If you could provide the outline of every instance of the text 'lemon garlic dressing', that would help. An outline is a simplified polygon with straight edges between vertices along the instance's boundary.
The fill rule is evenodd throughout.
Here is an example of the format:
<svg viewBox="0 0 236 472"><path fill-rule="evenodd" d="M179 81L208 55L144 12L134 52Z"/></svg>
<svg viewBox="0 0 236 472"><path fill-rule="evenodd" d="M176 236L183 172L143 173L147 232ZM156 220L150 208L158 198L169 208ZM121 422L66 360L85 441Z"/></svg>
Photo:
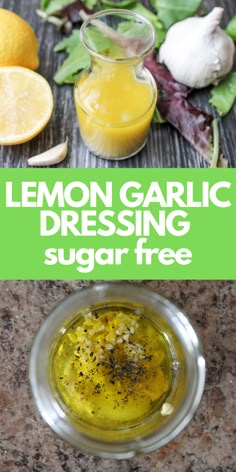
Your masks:
<svg viewBox="0 0 236 472"><path fill-rule="evenodd" d="M144 313L134 309L117 305L104 308L100 308L85 314L79 314L69 327L61 329L56 341L52 358L52 373L58 393L66 406L74 417L80 420L112 429L118 429L132 426L148 417L153 411L161 408L167 397L171 388L172 377L170 348L166 337Z"/></svg>

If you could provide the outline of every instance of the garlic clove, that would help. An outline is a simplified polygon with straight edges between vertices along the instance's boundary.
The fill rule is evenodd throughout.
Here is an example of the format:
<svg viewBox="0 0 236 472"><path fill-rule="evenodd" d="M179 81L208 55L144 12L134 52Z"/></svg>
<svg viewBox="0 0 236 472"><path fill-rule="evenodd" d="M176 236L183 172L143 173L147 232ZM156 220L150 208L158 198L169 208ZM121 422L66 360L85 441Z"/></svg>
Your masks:
<svg viewBox="0 0 236 472"><path fill-rule="evenodd" d="M161 415L164 416L168 416L172 414L174 410L173 404L172 406L171 404L166 402L166 403L163 404L161 410Z"/></svg>
<svg viewBox="0 0 236 472"><path fill-rule="evenodd" d="M67 154L68 150L68 138L66 138L66 141L38 155L32 157L28 159L28 165L33 166L47 166L57 164L63 161L65 158Z"/></svg>

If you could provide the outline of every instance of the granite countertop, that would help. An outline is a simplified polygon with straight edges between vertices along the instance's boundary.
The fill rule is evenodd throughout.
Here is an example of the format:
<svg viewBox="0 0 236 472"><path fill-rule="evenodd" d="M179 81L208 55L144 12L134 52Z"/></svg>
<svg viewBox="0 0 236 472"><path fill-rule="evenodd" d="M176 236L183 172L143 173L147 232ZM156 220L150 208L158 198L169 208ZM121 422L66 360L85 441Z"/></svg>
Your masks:
<svg viewBox="0 0 236 472"><path fill-rule="evenodd" d="M202 402L190 424L176 439L158 451L129 460L118 461L86 456L70 448L52 432L39 416L31 396L28 380L28 368L29 354L34 336L40 324L54 305L65 296L80 287L87 286L97 282L69 281L1 281L0 286L1 296L0 300L1 328L0 344L1 348L1 392L0 396L1 424L1 472L149 472L236 472L235 446L236 442L236 391L235 387L236 369L236 282L222 281L154 281L138 282L155 289L185 310L202 338L207 365L207 380Z"/></svg>

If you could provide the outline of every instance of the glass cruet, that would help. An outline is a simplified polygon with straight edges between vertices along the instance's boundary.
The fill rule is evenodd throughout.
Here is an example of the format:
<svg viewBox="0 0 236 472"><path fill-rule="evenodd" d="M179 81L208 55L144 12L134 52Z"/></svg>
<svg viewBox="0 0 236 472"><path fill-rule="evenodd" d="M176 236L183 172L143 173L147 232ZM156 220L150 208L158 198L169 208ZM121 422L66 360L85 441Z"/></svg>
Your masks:
<svg viewBox="0 0 236 472"><path fill-rule="evenodd" d="M148 20L137 14L124 10L115 10L111 9L97 13L89 17L83 24L81 28L81 41L91 57L91 65L81 73L75 85L74 95L81 136L90 151L103 158L110 159L123 159L133 156L141 150L146 142L150 125L156 104L157 96L156 84L151 74L143 65L144 57L153 50L156 42L156 37L154 28Z"/></svg>

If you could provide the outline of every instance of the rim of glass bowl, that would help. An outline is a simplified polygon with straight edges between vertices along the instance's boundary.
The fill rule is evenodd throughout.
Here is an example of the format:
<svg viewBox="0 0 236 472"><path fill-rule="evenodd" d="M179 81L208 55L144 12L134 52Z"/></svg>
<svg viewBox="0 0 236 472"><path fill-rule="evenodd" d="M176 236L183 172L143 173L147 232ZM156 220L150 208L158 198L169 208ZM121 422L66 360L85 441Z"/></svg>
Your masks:
<svg viewBox="0 0 236 472"><path fill-rule="evenodd" d="M182 431L192 418L200 402L203 393L205 381L205 362L201 343L191 323L183 311L153 290L137 284L118 282L94 284L90 287L81 289L68 296L57 305L43 322L35 338L31 352L29 373L32 392L36 404L41 415L52 430L73 447L85 453L107 458L124 459L129 458L158 449L173 439ZM133 439L126 442L114 443L99 441L83 434L70 422L59 404L53 396L48 375L48 362L52 344L63 322L69 319L80 310L85 309L103 302L125 302L150 308L160 316L169 324L180 341L186 357L187 362L192 354L191 371L195 370L194 382L188 382L188 389L178 411L172 414L169 421L159 430L146 437Z"/></svg>
<svg viewBox="0 0 236 472"><path fill-rule="evenodd" d="M87 50L91 55L95 57L111 63L128 63L137 60L141 59L148 54L154 49L156 42L157 36L154 27L150 21L141 15L137 13L124 9L109 9L101 11L89 16L83 23L80 29L80 38L82 43ZM108 16L112 15L121 16L119 15L129 16L135 18L149 26L152 36L150 40L150 46L146 47L141 53L132 55L128 57L122 58L114 58L106 56L97 52L91 47L87 43L84 36L85 31L88 25L93 21L102 17Z"/></svg>

